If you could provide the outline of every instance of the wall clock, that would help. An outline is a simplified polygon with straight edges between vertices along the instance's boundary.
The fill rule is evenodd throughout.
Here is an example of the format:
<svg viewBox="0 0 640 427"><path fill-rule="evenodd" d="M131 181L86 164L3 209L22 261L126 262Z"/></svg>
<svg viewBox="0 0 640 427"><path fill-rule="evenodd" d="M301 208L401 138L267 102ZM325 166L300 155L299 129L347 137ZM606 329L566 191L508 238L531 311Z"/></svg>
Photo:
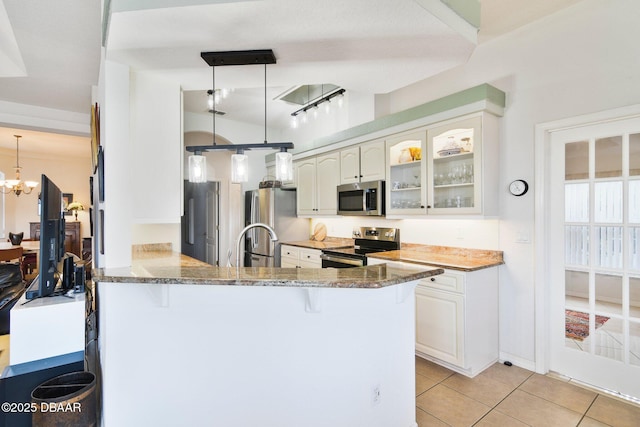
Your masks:
<svg viewBox="0 0 640 427"><path fill-rule="evenodd" d="M509 186L509 190L512 195L517 196L521 196L528 192L528 184L526 181L522 180L514 180Z"/></svg>

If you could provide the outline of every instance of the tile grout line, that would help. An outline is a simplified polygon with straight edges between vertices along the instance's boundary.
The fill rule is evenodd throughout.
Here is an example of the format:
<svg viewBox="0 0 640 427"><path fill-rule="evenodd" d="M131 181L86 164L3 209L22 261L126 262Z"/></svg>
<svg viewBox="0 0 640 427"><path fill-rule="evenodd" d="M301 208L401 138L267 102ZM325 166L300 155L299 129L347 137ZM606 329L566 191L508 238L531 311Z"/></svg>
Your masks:
<svg viewBox="0 0 640 427"><path fill-rule="evenodd" d="M577 426L579 426L586 417L586 415L591 408L594 404L600 394L598 393L596 393L596 395L591 402L588 407L585 411L578 423ZM602 421L596 420L600 422ZM604 422L603 424L605 424Z"/></svg>
<svg viewBox="0 0 640 427"><path fill-rule="evenodd" d="M533 376L533 373L532 373L518 385L514 388L503 398L497 403L482 417L473 425L475 425L483 419L489 414L495 410L497 412L510 418L512 418L530 427L530 425L521 420L520 420L509 415L501 412L497 410L497 406L501 404L505 400L517 390L519 390L519 387L523 385L527 380ZM495 380L504 384L509 385L500 381Z"/></svg>

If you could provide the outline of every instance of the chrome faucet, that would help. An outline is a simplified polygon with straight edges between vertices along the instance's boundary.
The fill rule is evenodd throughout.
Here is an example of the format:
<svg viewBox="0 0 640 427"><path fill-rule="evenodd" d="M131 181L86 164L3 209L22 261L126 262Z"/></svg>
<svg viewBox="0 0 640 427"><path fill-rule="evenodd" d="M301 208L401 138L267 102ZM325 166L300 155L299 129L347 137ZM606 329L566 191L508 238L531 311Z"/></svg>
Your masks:
<svg viewBox="0 0 640 427"><path fill-rule="evenodd" d="M240 233L237 239L236 248L236 267L240 267L240 250L242 239L246 232L251 229L257 227L265 228L269 232L272 242L279 241L276 232L269 225L262 223L254 223L245 227Z"/></svg>

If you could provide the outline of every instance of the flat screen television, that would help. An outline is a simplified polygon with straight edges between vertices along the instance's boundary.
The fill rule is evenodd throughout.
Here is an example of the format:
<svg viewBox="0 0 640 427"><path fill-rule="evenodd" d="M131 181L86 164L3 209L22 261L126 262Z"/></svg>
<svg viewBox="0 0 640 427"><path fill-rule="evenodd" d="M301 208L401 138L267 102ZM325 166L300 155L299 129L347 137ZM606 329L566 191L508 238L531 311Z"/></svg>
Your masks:
<svg viewBox="0 0 640 427"><path fill-rule="evenodd" d="M38 275L26 293L26 299L48 296L54 294L60 275L58 268L59 263L65 255L64 241L65 237L65 222L63 213L62 192L44 173L41 177L40 210L40 250L38 256Z"/></svg>

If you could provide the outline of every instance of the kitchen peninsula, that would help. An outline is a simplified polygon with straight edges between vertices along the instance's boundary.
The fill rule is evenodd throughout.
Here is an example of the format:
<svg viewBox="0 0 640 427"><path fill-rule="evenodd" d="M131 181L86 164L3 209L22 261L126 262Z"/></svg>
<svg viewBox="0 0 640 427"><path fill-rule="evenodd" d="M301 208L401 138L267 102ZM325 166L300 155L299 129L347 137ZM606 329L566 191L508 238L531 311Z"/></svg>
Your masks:
<svg viewBox="0 0 640 427"><path fill-rule="evenodd" d="M442 269L429 267L408 268L379 265L351 269L217 268L169 251L134 252L132 267L95 270L102 389L103 421L105 426L164 425L210 425L233 426L261 425L296 426L415 426L414 361L415 328L414 319L414 289L420 279L444 273Z"/></svg>

